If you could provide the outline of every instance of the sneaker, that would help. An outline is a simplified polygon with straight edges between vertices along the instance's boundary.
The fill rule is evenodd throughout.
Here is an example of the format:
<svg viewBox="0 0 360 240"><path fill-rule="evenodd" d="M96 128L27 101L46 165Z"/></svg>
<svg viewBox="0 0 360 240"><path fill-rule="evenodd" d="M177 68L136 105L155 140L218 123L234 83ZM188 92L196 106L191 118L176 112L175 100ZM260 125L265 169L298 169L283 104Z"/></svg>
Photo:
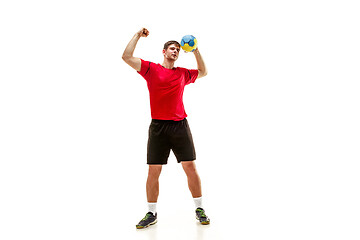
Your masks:
<svg viewBox="0 0 360 240"><path fill-rule="evenodd" d="M197 208L196 211L196 219L200 221L199 222L203 225L207 225L210 224L210 219L206 216L205 211L205 210L201 208Z"/></svg>
<svg viewBox="0 0 360 240"><path fill-rule="evenodd" d="M151 212L148 212L146 215L136 226L137 229L141 229L149 227L149 226L154 224L157 223L157 212L155 215Z"/></svg>

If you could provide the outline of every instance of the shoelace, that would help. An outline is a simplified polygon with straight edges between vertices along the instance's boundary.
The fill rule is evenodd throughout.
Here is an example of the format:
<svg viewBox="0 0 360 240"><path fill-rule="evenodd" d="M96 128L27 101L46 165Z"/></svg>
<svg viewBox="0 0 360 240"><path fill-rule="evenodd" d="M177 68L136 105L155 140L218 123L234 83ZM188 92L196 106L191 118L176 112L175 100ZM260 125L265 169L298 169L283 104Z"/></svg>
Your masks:
<svg viewBox="0 0 360 240"><path fill-rule="evenodd" d="M202 210L197 212L200 212L200 217L207 218L207 216L206 216L204 211Z"/></svg>
<svg viewBox="0 0 360 240"><path fill-rule="evenodd" d="M146 220L152 215L148 213L149 214L145 214L147 215L141 220L144 221Z"/></svg>

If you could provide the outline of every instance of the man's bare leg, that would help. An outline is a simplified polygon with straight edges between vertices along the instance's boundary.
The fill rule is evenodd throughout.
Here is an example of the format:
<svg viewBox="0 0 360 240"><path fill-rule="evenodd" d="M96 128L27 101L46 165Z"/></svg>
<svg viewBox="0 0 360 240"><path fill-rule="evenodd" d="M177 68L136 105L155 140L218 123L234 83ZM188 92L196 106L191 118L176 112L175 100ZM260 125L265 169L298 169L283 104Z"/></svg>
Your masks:
<svg viewBox="0 0 360 240"><path fill-rule="evenodd" d="M146 185L147 199L149 203L156 203L158 198L159 192L159 177L162 169L162 165L149 165L148 177L147 180Z"/></svg>
<svg viewBox="0 0 360 240"><path fill-rule="evenodd" d="M206 216L205 211L202 207L202 200L201 181L199 175L198 175L194 161L183 161L185 162L181 162L188 179L188 185L194 200L196 211L195 209L196 217L202 225L206 225L210 224L210 219Z"/></svg>
<svg viewBox="0 0 360 240"><path fill-rule="evenodd" d="M202 196L201 187L201 181L196 169L196 167L194 161L184 161L180 163L182 163L182 166L187 176L188 181L188 185L189 189L190 190L193 197L194 198L198 198Z"/></svg>
<svg viewBox="0 0 360 240"><path fill-rule="evenodd" d="M157 221L157 216L156 209L157 201L159 193L159 177L161 172L162 166L163 165L149 165L148 177L147 180L146 185L146 189L148 204L149 211L146 215L136 226L137 229L140 229L145 228L156 223Z"/></svg>

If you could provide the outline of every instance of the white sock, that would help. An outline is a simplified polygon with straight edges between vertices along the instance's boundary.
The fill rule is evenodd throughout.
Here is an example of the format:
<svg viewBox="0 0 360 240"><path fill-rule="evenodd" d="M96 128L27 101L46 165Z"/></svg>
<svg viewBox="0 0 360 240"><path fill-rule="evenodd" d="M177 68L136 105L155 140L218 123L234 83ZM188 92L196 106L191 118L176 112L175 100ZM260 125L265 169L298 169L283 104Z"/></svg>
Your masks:
<svg viewBox="0 0 360 240"><path fill-rule="evenodd" d="M155 216L156 212L156 207L157 203L156 202L152 203L154 202L148 202L148 206L149 212L152 212Z"/></svg>
<svg viewBox="0 0 360 240"><path fill-rule="evenodd" d="M194 200L196 210L198 208L203 208L202 205L202 197L197 197L199 198L193 198Z"/></svg>

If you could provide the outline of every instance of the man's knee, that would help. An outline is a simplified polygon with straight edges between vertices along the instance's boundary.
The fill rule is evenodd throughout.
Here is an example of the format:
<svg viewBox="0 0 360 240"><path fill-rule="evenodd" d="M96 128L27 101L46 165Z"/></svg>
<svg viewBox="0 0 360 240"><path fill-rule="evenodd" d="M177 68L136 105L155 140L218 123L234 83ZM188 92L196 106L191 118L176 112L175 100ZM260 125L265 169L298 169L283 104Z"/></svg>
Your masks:
<svg viewBox="0 0 360 240"><path fill-rule="evenodd" d="M155 179L159 178L162 168L162 165L149 165L148 178L155 178Z"/></svg>
<svg viewBox="0 0 360 240"><path fill-rule="evenodd" d="M181 162L182 164L182 166L184 170L186 173L187 174L196 174L196 167L194 161L185 161Z"/></svg>

